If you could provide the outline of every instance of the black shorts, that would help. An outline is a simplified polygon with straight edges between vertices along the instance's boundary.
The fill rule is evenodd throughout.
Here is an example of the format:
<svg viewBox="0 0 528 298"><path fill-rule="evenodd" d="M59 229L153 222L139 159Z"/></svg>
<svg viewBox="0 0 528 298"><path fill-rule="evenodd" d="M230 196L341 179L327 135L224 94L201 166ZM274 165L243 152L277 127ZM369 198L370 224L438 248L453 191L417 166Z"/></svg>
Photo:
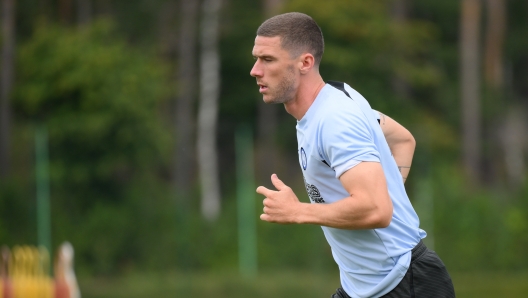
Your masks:
<svg viewBox="0 0 528 298"><path fill-rule="evenodd" d="M400 283L391 291L385 295L381 296L383 298L436 298L450 298L455 297L454 288L450 277L443 263L436 253L428 249L421 240L412 251L411 264L406 274ZM350 298L342 288L338 288L335 294L332 295L332 298Z"/></svg>

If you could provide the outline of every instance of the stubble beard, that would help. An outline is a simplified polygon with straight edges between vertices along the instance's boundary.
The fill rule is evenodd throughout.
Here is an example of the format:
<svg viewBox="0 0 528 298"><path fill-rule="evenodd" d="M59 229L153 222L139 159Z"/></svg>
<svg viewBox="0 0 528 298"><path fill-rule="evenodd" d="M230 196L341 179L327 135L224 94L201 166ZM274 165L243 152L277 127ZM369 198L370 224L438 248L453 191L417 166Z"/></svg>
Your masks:
<svg viewBox="0 0 528 298"><path fill-rule="evenodd" d="M287 67L286 74L281 81L277 87L277 89L274 95L271 99L266 101L266 103L271 104L277 104L286 103L293 100L295 92L295 78L294 67L291 65Z"/></svg>

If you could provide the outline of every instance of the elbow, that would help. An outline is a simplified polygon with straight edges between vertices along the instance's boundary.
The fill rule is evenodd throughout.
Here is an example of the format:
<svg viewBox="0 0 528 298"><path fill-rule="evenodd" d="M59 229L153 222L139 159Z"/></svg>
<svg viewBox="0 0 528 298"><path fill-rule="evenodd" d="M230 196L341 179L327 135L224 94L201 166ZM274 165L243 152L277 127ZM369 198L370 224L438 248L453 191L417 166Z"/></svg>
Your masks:
<svg viewBox="0 0 528 298"><path fill-rule="evenodd" d="M389 198L388 202L390 202L384 206L380 206L375 214L372 219L372 228L385 228L389 226L392 220L393 211L393 207L392 202Z"/></svg>
<svg viewBox="0 0 528 298"><path fill-rule="evenodd" d="M378 224L380 226L377 228L385 228L389 226L392 220L392 209L391 207L391 211L381 218Z"/></svg>
<svg viewBox="0 0 528 298"><path fill-rule="evenodd" d="M394 154L399 154L403 153L403 154L411 156L413 155L416 147L416 141L412 134L408 133L408 136L397 145L398 147L394 149Z"/></svg>
<svg viewBox="0 0 528 298"><path fill-rule="evenodd" d="M389 226L392 220L392 207L390 213L388 213L388 212L382 215L380 215L375 224L375 228L385 228Z"/></svg>
<svg viewBox="0 0 528 298"><path fill-rule="evenodd" d="M409 145L410 148L411 146L413 150L413 152L416 146L416 141L412 134L410 132L409 135L407 142Z"/></svg>
<svg viewBox="0 0 528 298"><path fill-rule="evenodd" d="M416 147L416 141L412 134L408 131L405 131L405 134L401 134L399 139L387 139L387 142L389 146L392 153L394 154L398 154L398 152L407 152L414 153L414 151Z"/></svg>
<svg viewBox="0 0 528 298"><path fill-rule="evenodd" d="M406 130L399 142L399 144L406 147L406 148L414 150L416 146L416 141L412 134L407 130Z"/></svg>

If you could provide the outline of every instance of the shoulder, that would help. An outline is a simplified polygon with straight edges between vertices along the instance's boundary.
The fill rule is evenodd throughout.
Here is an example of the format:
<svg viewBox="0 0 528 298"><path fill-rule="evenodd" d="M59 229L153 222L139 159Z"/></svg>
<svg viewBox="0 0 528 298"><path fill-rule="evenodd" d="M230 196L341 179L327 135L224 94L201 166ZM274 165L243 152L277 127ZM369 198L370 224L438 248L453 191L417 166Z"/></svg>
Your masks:
<svg viewBox="0 0 528 298"><path fill-rule="evenodd" d="M349 97L346 93L332 85L327 84L321 91L305 116L298 124L298 128L305 128L310 127L315 130L315 134L325 138L341 134L366 130L368 126L368 121L363 112L359 102L353 97Z"/></svg>
<svg viewBox="0 0 528 298"><path fill-rule="evenodd" d="M343 116L347 117L355 114L359 115L361 113L360 108L348 94L345 89L337 88L334 85L328 84L321 90L318 100L320 101L318 104L318 113L324 120L328 120L332 123L332 120L336 120L336 117Z"/></svg>

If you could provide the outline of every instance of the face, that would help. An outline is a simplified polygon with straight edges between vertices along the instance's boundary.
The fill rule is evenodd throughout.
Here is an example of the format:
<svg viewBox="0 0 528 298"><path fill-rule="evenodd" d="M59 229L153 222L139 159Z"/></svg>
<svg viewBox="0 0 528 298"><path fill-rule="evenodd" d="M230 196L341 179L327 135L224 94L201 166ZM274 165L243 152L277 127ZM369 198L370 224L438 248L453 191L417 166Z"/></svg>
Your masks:
<svg viewBox="0 0 528 298"><path fill-rule="evenodd" d="M297 86L297 77L295 71L295 59L292 59L290 53L281 47L280 37L268 37L256 36L255 43L252 53L256 61L250 73L256 80L259 87L259 91L263 96L264 103L286 103L294 99Z"/></svg>

